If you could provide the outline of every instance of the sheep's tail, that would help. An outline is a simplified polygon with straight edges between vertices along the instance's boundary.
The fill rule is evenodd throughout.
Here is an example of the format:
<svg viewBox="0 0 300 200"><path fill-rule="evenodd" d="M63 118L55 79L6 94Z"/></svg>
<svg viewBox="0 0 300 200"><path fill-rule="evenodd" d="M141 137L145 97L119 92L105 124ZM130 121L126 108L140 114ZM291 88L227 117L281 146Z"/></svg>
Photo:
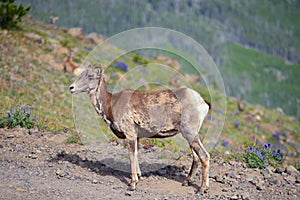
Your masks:
<svg viewBox="0 0 300 200"><path fill-rule="evenodd" d="M211 103L204 99L205 103L209 106L209 111L211 108Z"/></svg>

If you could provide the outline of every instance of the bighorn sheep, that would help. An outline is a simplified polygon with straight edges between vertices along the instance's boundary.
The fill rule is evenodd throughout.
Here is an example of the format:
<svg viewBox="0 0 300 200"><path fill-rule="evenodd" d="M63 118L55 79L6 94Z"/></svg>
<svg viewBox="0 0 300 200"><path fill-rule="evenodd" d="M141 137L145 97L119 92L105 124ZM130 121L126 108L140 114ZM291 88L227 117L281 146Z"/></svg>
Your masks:
<svg viewBox="0 0 300 200"><path fill-rule="evenodd" d="M63 67L64 72L69 72L73 73L77 75L79 75L81 71L80 71L81 69L79 65L74 62L73 61L74 53L75 53L74 49L69 49L69 54L65 61L64 61L63 65L64 69Z"/></svg>
<svg viewBox="0 0 300 200"><path fill-rule="evenodd" d="M204 119L208 112L210 105L195 91L188 88L181 88L173 90L166 89L146 92L135 90L124 90L118 93L113 94L108 91L105 82L103 68L98 65L93 65L86 68L69 88L71 93L74 94L85 92L89 94L90 100L96 111L107 124L116 136L122 139L126 139L129 145L130 159L132 178L129 189L134 190L141 174L137 154L138 138L162 138L175 136L179 131L188 142L193 154L193 162L189 173L182 185L189 185L197 169L200 159L202 166L202 183L197 192L203 193L209 186L209 162L210 156L199 139L198 133Z"/></svg>

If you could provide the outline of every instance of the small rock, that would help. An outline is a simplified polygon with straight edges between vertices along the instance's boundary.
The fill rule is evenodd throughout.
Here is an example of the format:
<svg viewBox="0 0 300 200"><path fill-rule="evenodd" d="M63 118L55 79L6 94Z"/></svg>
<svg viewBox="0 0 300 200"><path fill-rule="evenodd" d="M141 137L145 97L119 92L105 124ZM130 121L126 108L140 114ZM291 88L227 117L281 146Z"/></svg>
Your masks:
<svg viewBox="0 0 300 200"><path fill-rule="evenodd" d="M10 135L8 135L7 138L8 139L14 138L16 136L12 134Z"/></svg>
<svg viewBox="0 0 300 200"><path fill-rule="evenodd" d="M64 177L68 175L68 173L67 172L63 172L58 176L63 177Z"/></svg>
<svg viewBox="0 0 300 200"><path fill-rule="evenodd" d="M282 174L285 170L282 168L276 168L274 172L277 173Z"/></svg>
<svg viewBox="0 0 300 200"><path fill-rule="evenodd" d="M28 191L22 188L16 188L16 191L21 192L25 192Z"/></svg>
<svg viewBox="0 0 300 200"><path fill-rule="evenodd" d="M300 183L300 176L297 176L296 179L295 183L296 181L296 183Z"/></svg>
<svg viewBox="0 0 300 200"><path fill-rule="evenodd" d="M213 179L219 174L215 172L211 172L209 175L209 178L213 178Z"/></svg>
<svg viewBox="0 0 300 200"><path fill-rule="evenodd" d="M255 185L258 183L258 180L256 176L251 175L247 175L246 180L252 184Z"/></svg>
<svg viewBox="0 0 300 200"><path fill-rule="evenodd" d="M264 169L260 171L261 174L265 176L269 174L269 171L266 169Z"/></svg>
<svg viewBox="0 0 300 200"><path fill-rule="evenodd" d="M64 172L60 169L57 169L56 171L56 175L60 175Z"/></svg>
<svg viewBox="0 0 300 200"><path fill-rule="evenodd" d="M109 183L114 183L114 180L109 180Z"/></svg>
<svg viewBox="0 0 300 200"><path fill-rule="evenodd" d="M294 184L296 182L296 178L293 176L290 175L284 178L289 184Z"/></svg>
<svg viewBox="0 0 300 200"><path fill-rule="evenodd" d="M124 188L121 186L116 186L112 188L115 190L122 190Z"/></svg>
<svg viewBox="0 0 300 200"><path fill-rule="evenodd" d="M274 167L270 166L267 166L266 169L269 173L270 174L272 174L274 171Z"/></svg>
<svg viewBox="0 0 300 200"><path fill-rule="evenodd" d="M36 127L29 129L29 133L28 131L29 135L30 135L38 133L39 131L37 127Z"/></svg>
<svg viewBox="0 0 300 200"><path fill-rule="evenodd" d="M223 188L222 191L223 192L228 192L228 189L227 188Z"/></svg>
<svg viewBox="0 0 300 200"><path fill-rule="evenodd" d="M74 28L69 28L68 31L68 33L74 37L76 37L80 39L83 39L84 37L83 29L79 27L72 27Z"/></svg>
<svg viewBox="0 0 300 200"><path fill-rule="evenodd" d="M94 184L98 184L100 182L96 179L93 179L92 183Z"/></svg>
<svg viewBox="0 0 300 200"><path fill-rule="evenodd" d="M236 195L234 195L229 198L232 200L236 200L240 198Z"/></svg>
<svg viewBox="0 0 300 200"><path fill-rule="evenodd" d="M67 155L67 152L64 150L61 151L57 153L57 157L63 157Z"/></svg>
<svg viewBox="0 0 300 200"><path fill-rule="evenodd" d="M263 190L264 188L264 186L260 184L257 184L256 187L257 190Z"/></svg>
<svg viewBox="0 0 300 200"><path fill-rule="evenodd" d="M222 176L218 174L218 175L215 176L215 178L216 182L223 183L224 183L223 177Z"/></svg>
<svg viewBox="0 0 300 200"><path fill-rule="evenodd" d="M93 32L94 33L90 33L90 34L86 36L86 39L90 40L91 43L96 44L97 44L103 41L105 39L103 37L98 34Z"/></svg>
<svg viewBox="0 0 300 200"><path fill-rule="evenodd" d="M274 178L271 178L269 181L270 183L276 185L278 183L278 179Z"/></svg>
<svg viewBox="0 0 300 200"><path fill-rule="evenodd" d="M125 194L125 196L131 196L132 195L130 191L126 191Z"/></svg>
<svg viewBox="0 0 300 200"><path fill-rule="evenodd" d="M35 154L29 154L28 157L34 159L36 159L38 156Z"/></svg>
<svg viewBox="0 0 300 200"><path fill-rule="evenodd" d="M295 167L291 165L289 166L287 166L285 170L285 172L289 175L293 175L298 174L300 173L296 170L298 169L295 169Z"/></svg>
<svg viewBox="0 0 300 200"><path fill-rule="evenodd" d="M250 194L243 194L242 196L241 194L241 199L244 200L249 200L250 198Z"/></svg>
<svg viewBox="0 0 300 200"><path fill-rule="evenodd" d="M24 36L25 38L33 41L39 43L44 43L44 39L40 36L36 34L32 33L28 33L24 34Z"/></svg>

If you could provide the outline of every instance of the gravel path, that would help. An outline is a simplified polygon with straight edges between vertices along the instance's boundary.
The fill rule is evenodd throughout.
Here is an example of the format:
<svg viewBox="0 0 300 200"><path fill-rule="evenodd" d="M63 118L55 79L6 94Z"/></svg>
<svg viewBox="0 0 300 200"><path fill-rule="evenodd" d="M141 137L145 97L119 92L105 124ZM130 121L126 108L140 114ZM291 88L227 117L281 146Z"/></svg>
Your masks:
<svg viewBox="0 0 300 200"><path fill-rule="evenodd" d="M143 178L139 183L136 191L127 191L127 186L130 180L130 169L127 151L122 146L111 143L99 143L96 152L82 145L65 143L66 136L62 134L43 133L36 130L29 131L21 128L13 129L0 129L0 199L115 199L162 199L166 200L181 199L294 199L300 199L300 173L290 166L283 169L270 167L263 170L246 168L244 163L232 161L227 163L221 158L212 158L210 180L210 189L208 193L200 196L194 196L195 192L200 183L201 173L197 174L194 183L188 187L182 187L181 183L187 175L192 159L188 154L179 156L169 151L162 149L151 150L140 148L140 160Z"/></svg>

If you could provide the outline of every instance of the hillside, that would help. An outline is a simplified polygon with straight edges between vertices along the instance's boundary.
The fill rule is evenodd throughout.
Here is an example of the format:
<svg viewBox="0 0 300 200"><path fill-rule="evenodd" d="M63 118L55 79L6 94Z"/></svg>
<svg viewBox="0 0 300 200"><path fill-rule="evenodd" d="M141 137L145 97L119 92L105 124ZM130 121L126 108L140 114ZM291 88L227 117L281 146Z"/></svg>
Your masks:
<svg viewBox="0 0 300 200"><path fill-rule="evenodd" d="M108 199L120 197L152 199L156 196L161 199L186 199L193 195L194 190L199 183L199 179L188 188L182 187L178 189L181 181L186 174L191 162L190 152L174 139L150 140L142 140L140 153L142 157L142 168L145 172L145 180L140 182L140 189L135 192L126 192L126 186L128 182L128 158L125 145L122 141L116 139L101 121L88 128L87 134L100 130L105 133L106 140L99 139L99 146L82 145L77 133L74 123L72 105L75 100L68 91L68 87L75 77L71 72L63 73L63 64L69 53L69 49L76 49L73 62L79 65L96 45L96 39L100 41L105 37L100 35L93 37L74 30L37 22L31 18L27 18L20 26L20 30L0 30L0 118L6 117L8 112L13 113L12 109L18 110L18 104L22 106L27 105L33 108L31 115L35 118L36 127L29 130L24 128L17 127L13 129L0 128L0 155L1 179L5 182L0 187L1 196L7 196L13 198L31 197L35 199L42 197L49 199L62 198L66 195L76 198L96 198L96 195L104 195ZM230 97L226 97L227 110L217 111L226 117L225 125L216 147L210 151L212 157L211 192L204 197L209 199L220 198L261 198L268 199L269 194L279 198L292 195L296 200L299 196L299 181L298 172L289 171L290 167L299 169L300 123L294 117L290 117L277 110L272 110ZM117 61L128 64L129 69L137 62L153 62L164 63L174 68L174 61L143 57L135 53L125 55L110 66L106 73L109 86L113 86L125 73L124 69L116 66ZM269 161L265 169L249 169L245 154L250 145L262 149L269 143L269 151L274 150L283 158L278 162L274 159ZM209 120L214 120L209 114L199 135L206 131ZM199 88L199 82L190 80L195 89ZM88 118L89 112L83 112L81 118ZM208 92L200 91L204 96L209 97ZM175 191L167 196L165 190ZM149 88L158 88L155 84ZM155 186L149 190L149 185ZM158 77L163 75L156 72ZM280 187L280 193L276 188Z"/></svg>
<svg viewBox="0 0 300 200"><path fill-rule="evenodd" d="M50 16L60 17L56 23L65 27L81 26L86 33L95 32L108 36L133 28L155 26L173 29L184 33L198 41L212 56L223 75L227 94L238 98L245 99L254 104L259 104L269 108L281 108L286 114L298 117L300 116L299 94L300 94L298 73L300 75L300 48L300 33L299 24L300 16L298 11L300 7L300 2L287 0L274 2L269 0L263 2L256 0L246 1L198 1L194 0L178 1L169 0L165 1L152 1L148 0L140 1L133 0L127 1L105 1L99 0L87 1L66 1L62 2L54 0L50 2L24 0L24 4L32 4L31 14L36 18L45 22L49 21Z"/></svg>
<svg viewBox="0 0 300 200"><path fill-rule="evenodd" d="M95 45L88 37L79 32L80 38L71 35L72 31L54 26L37 23L31 19L21 25L22 31L13 31L1 30L1 41L5 41L1 46L1 115L5 116L12 106L16 107L18 103L22 104L27 104L33 107L33 111L36 116L39 128L49 130L53 132L64 132L70 134L74 133L75 129L73 124L72 103L72 98L68 91L68 86L76 77L69 73L63 73L63 64L67 57L69 48L77 49L73 59L78 64L83 61L88 54ZM269 110L257 105L251 105L245 101L241 101L231 97L226 97L227 110L217 111L226 115L226 122L221 136L229 149L236 148L243 151L248 145L253 144L255 139L261 146L266 142L273 142L284 146L287 155L294 155L291 157L287 157L287 162L294 162L299 154L298 149L300 141L299 132L299 123L295 118L286 116L281 112L277 110ZM122 77L125 71L113 64L108 69L106 73L108 78L107 82L109 87L113 87ZM140 62L166 62L171 66L170 61L156 60L141 57L136 54L127 54L119 59L120 62L127 63L130 68L138 58ZM199 90L200 86L196 79L192 78L191 83L194 89ZM162 80L165 75L154 71L152 75ZM208 99L210 94L201 89L200 93ZM280 134L280 141L276 141L274 134ZM87 113L83 113L82 118L87 118ZM150 88L156 88L156 85L149 85ZM101 129L107 130L104 124ZM30 36L33 33L35 37Z"/></svg>

